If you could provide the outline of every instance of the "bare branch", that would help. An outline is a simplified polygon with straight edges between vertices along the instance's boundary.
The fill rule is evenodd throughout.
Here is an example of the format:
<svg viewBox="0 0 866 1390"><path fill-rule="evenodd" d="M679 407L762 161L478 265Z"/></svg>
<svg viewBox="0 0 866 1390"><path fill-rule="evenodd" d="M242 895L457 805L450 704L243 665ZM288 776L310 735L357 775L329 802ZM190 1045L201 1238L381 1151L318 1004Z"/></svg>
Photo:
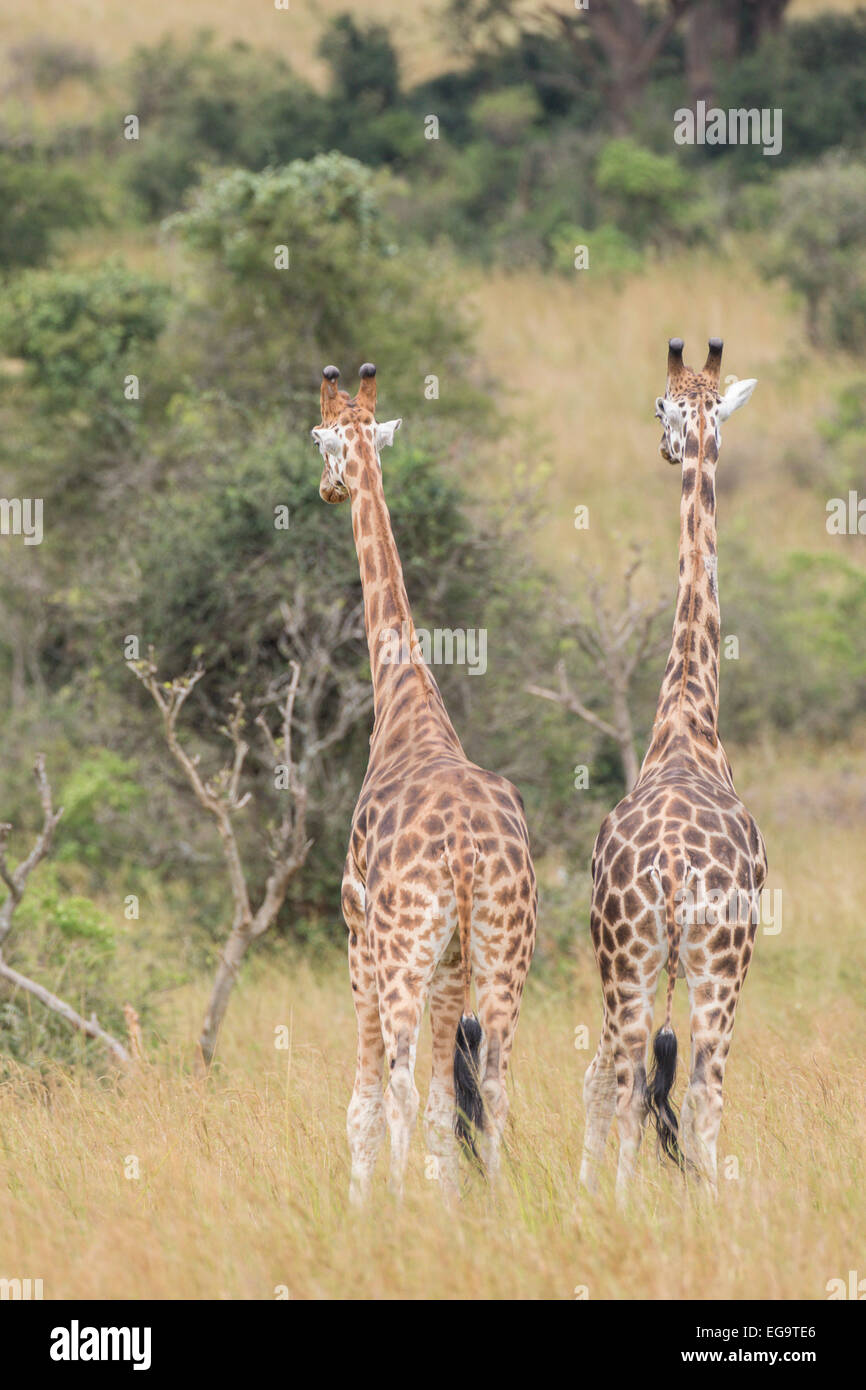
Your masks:
<svg viewBox="0 0 866 1390"><path fill-rule="evenodd" d="M556 664L557 690L532 684L526 687L530 693L559 704L582 719L600 733L614 740L619 748L628 790L633 786L639 774L629 696L631 681L647 652L658 616L667 606L667 600L660 598L652 604L634 597L633 582L642 562L641 550L635 548L633 558L627 563L623 576L624 601L618 609L611 607L609 592L597 572L584 573L585 610L571 610L563 615L562 625L601 674L608 689L611 716L609 720L589 707L584 700L569 684L563 659Z"/></svg>
<svg viewBox="0 0 866 1390"><path fill-rule="evenodd" d="M0 908L0 947L11 929L13 914L21 900L27 880L34 869L49 854L53 841L54 831L63 814L63 808L53 811L51 788L45 770L45 757L40 753L35 760L34 771L43 811L43 821L42 828L29 854L19 863L14 871L9 870L6 852L7 842L12 827L7 823L0 824L0 877L7 888L7 896Z"/></svg>
<svg viewBox="0 0 866 1390"><path fill-rule="evenodd" d="M206 781L178 738L177 719L184 702L202 674L200 666L191 676L161 684L151 650L147 660L126 663L150 693L160 711L168 747L185 774L200 804L216 821L228 869L234 904L233 923L220 954L211 995L198 1043L198 1057L203 1068L210 1065L231 992L250 943L266 932L276 921L291 881L306 861L313 842L306 830L311 781L315 763L373 706L370 686L350 678L337 658L341 649L363 636L363 606L338 602L318 612L310 622L306 590L298 585L292 604L281 604L283 628L279 646L289 669L272 681L263 697L255 702L260 707L254 721L261 738L248 744L244 735L245 707L239 694L234 695L230 714L222 730L232 746L231 762ZM250 800L250 793L241 794L240 783L250 750L272 774L286 770L281 792L285 798L279 821L269 832L268 855L271 866L258 907L253 908L231 818Z"/></svg>
<svg viewBox="0 0 866 1390"><path fill-rule="evenodd" d="M536 686L531 684L526 687L528 692L537 696L559 704L576 714L600 732L612 738L617 739L617 732L611 724L589 708L568 685L563 662L557 664L556 671L559 678L560 689L556 691Z"/></svg>
<svg viewBox="0 0 866 1390"><path fill-rule="evenodd" d="M177 720L185 702L205 671L201 665L184 677L160 684L151 647L147 661L128 661L127 665L150 693L162 715L165 736L170 752L183 771L200 805L215 819L229 873L234 905L234 926L238 928L249 924L252 918L245 873L231 818L232 813L242 808L248 798L237 799L237 787L247 750L241 735L243 711L235 704L226 729L235 749L232 763L205 783L198 771L198 761L187 753L177 735Z"/></svg>
<svg viewBox="0 0 866 1390"><path fill-rule="evenodd" d="M102 1042L117 1062L125 1066L129 1065L132 1060L128 1051L119 1041L99 1025L94 1014L90 1019L86 1019L64 1001L47 989L12 968L0 956L0 977L37 998L46 1007L63 1018L73 1027L87 1036Z"/></svg>
<svg viewBox="0 0 866 1390"><path fill-rule="evenodd" d="M43 811L43 826L30 852L12 872L8 865L6 849L11 826L6 823L0 825L0 877L8 889L7 896L0 908L0 947L8 936L13 923L13 915L23 896L29 876L50 851L56 826L62 815L62 807L54 812L51 787L46 773L44 754L39 754L35 760L34 771ZM67 1003L49 990L8 965L0 952L0 977L37 998L46 1007L63 1018L73 1027L87 1036L102 1041L117 1062L127 1066L131 1061L130 1055L120 1042L100 1026L95 1016L87 1020Z"/></svg>

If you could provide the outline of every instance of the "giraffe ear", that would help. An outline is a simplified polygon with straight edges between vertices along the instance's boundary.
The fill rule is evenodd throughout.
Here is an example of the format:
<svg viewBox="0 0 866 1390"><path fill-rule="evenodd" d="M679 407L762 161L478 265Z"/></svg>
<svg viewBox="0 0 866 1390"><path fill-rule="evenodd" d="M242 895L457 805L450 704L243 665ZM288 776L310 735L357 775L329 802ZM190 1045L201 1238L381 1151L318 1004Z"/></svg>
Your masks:
<svg viewBox="0 0 866 1390"><path fill-rule="evenodd" d="M333 455L339 455L341 443L339 434L336 429L325 427L317 427L311 430L311 435L314 442L323 452Z"/></svg>
<svg viewBox="0 0 866 1390"><path fill-rule="evenodd" d="M658 397L656 401L656 418L666 423L674 430L681 430L684 426L685 422L682 410L676 402L669 400L665 397Z"/></svg>
<svg viewBox="0 0 866 1390"><path fill-rule="evenodd" d="M748 401L757 383L757 379L746 379L733 382L728 388L720 403L719 412L719 420L723 421Z"/></svg>
<svg viewBox="0 0 866 1390"><path fill-rule="evenodd" d="M383 423L378 423L376 427L377 433L377 449L392 445L395 433L402 423L402 419L397 419Z"/></svg>

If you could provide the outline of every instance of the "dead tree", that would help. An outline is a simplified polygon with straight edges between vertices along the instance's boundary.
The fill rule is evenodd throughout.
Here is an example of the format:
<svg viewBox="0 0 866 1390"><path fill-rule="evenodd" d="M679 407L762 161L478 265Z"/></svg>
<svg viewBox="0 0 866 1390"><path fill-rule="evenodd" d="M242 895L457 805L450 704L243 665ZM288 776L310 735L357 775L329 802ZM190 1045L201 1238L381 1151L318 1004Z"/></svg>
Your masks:
<svg viewBox="0 0 866 1390"><path fill-rule="evenodd" d="M290 656L287 671L275 680L259 702L262 708L254 720L263 750L258 758L271 772L275 786L285 797L281 818L271 826L267 851L271 867L258 905L252 904L247 875L234 827L234 818L250 802L251 792L241 793L241 780L250 748L245 736L246 708L239 693L232 698L230 716L220 730L231 742L231 759L210 779L199 772L199 758L186 751L178 732L178 720L187 699L205 673L201 664L190 674L170 682L160 682L152 648L146 661L126 662L151 695L160 712L168 748L186 778L200 806L215 820L227 868L233 903L232 925L221 953L198 1042L197 1059L202 1070L210 1067L231 993L248 948L275 923L290 884L305 862L313 842L306 832L313 769L325 750L342 738L373 702L367 685L342 675L335 662L335 653L344 642L357 637L359 617L357 609L347 616L338 605L309 639L302 636L300 617L286 606L281 610L284 624L284 648L302 652L302 661ZM276 733L271 727L274 709L279 717Z"/></svg>
<svg viewBox="0 0 866 1390"><path fill-rule="evenodd" d="M571 50L575 71L588 70L603 89L612 125L619 132L627 131L631 114L640 101L666 43L698 0L662 0L658 6L648 6L640 0L593 0L580 8L523 0L451 0L448 9L450 27L464 49L468 44L478 51L508 52L514 46L516 35L540 32L554 35ZM573 76L562 63L555 83L566 90L578 88ZM552 73L545 73L546 80L551 81Z"/></svg>
<svg viewBox="0 0 866 1390"><path fill-rule="evenodd" d="M601 4L592 3L576 15L568 15L549 4L543 7L544 13L580 61L595 67L606 91L613 128L620 132L627 131L630 114L640 99L651 77L653 68L669 38L697 0L669 0L659 13L649 10L638 0L607 0ZM587 37L595 39L604 60L599 62Z"/></svg>
<svg viewBox="0 0 866 1390"><path fill-rule="evenodd" d="M50 852L56 827L63 813L62 807L54 811L51 788L46 774L44 757L41 753L36 759L34 770L43 810L42 827L30 852L14 869L10 869L7 857L7 846L12 827L7 823L0 824L0 879L6 885L7 895L0 908L0 976L17 989L27 992L81 1033L102 1043L116 1062L125 1066L131 1062L130 1054L122 1044L99 1024L94 1013L88 1019L79 1014L72 1006L43 986L9 966L3 957L3 946L12 929L14 914L23 897L28 879L38 865Z"/></svg>
<svg viewBox="0 0 866 1390"><path fill-rule="evenodd" d="M557 682L556 689L529 684L527 690L538 697L556 702L614 741L620 752L627 792L633 787L640 773L629 697L633 678L648 650L657 618L670 604L666 597L651 603L636 597L633 591L633 581L643 559L638 551L628 566L623 577L624 601L617 610L611 604L608 589L597 572L584 572L585 608L564 611L561 621L562 631L572 634L578 645L590 660L609 692L610 718L605 717L589 706L570 684L564 659L558 662L555 671Z"/></svg>

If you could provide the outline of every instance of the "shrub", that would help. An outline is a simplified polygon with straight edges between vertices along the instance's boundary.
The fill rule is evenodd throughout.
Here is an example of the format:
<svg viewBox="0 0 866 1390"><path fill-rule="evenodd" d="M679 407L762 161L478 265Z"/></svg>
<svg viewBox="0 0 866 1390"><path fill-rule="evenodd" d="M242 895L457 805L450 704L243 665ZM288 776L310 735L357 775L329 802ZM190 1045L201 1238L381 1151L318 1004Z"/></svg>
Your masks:
<svg viewBox="0 0 866 1390"><path fill-rule="evenodd" d="M63 82L72 79L92 81L100 72L100 63L94 52L84 46L38 35L9 49L9 58L20 79L43 91L52 90Z"/></svg>
<svg viewBox="0 0 866 1390"><path fill-rule="evenodd" d="M563 227L553 239L552 247L555 267L561 271L575 272L575 248L582 246L587 246L589 261L588 268L616 278L639 271L643 266L644 258L641 252L629 238L614 225L603 224L590 230L578 227Z"/></svg>
<svg viewBox="0 0 866 1390"><path fill-rule="evenodd" d="M866 60L866 13L862 10L850 15L825 13L805 22L790 22L729 70L719 88L718 106L783 109L783 149L779 157L764 158L759 147L707 147L707 153L717 157L735 153L738 165L749 164L765 173L767 164L812 159L837 147L862 148L866 114L866 83L862 80Z"/></svg>
<svg viewBox="0 0 866 1390"><path fill-rule="evenodd" d="M144 133L140 144L125 161L123 179L148 218L157 218L177 209L186 190L198 182L206 166L242 164L253 169L295 158L306 158L317 152L328 138L331 107L279 58L239 42L217 49L206 32L185 45L169 36L156 45L136 49L127 67L132 109L140 116Z"/></svg>
<svg viewBox="0 0 866 1390"><path fill-rule="evenodd" d="M683 204L688 187L688 176L673 155L658 155L626 137L608 141L602 150L596 166L595 183L615 225L641 245L646 242L661 244L669 234L681 226L684 214Z"/></svg>
<svg viewBox="0 0 866 1390"><path fill-rule="evenodd" d="M45 404L53 411L71 409L86 410L92 396L94 408L106 408L106 401L122 398L123 377L137 351L154 342L164 327L168 301L167 287L114 261L94 270L68 271L32 270L15 279L0 309L0 330L7 355L23 359L30 368L31 380L42 390Z"/></svg>
<svg viewBox="0 0 866 1390"><path fill-rule="evenodd" d="M542 113L537 97L531 87L524 85L484 94L472 106L472 120L483 135L497 145L510 147L518 144L526 139L532 127L539 119Z"/></svg>
<svg viewBox="0 0 866 1390"><path fill-rule="evenodd" d="M377 114L395 103L400 94L399 67L397 57L386 28L378 23L360 28L350 14L346 13L334 18L320 41L319 54L330 66L333 82L333 98L345 113L351 110L351 117Z"/></svg>
<svg viewBox="0 0 866 1390"><path fill-rule="evenodd" d="M39 266L49 257L58 231L86 226L97 214L96 204L83 179L72 171L55 167L38 158L28 162L0 152L0 270Z"/></svg>
<svg viewBox="0 0 866 1390"><path fill-rule="evenodd" d="M380 185L372 171L351 158L333 153L258 173L242 170L210 177L194 195L189 210L172 218L167 225L198 256L208 305L201 350L212 354L215 332L222 336L219 387L225 392L228 373L235 391L250 399L285 402L287 388L302 391L307 411L325 361L335 361L345 373L357 367L373 349L394 396L423 401L424 378L429 371L450 382L449 412L467 398L458 373L467 340L465 319L454 301L457 285L444 296L441 282L455 270L450 260L424 249L400 251L382 205ZM289 248L289 268L275 268L275 252L280 245ZM191 314L185 326L189 342Z"/></svg>
<svg viewBox="0 0 866 1390"><path fill-rule="evenodd" d="M788 170L779 177L776 219L761 266L768 276L785 278L804 299L809 336L815 344L830 343L854 350L866 344L866 164L841 156L826 157L816 168Z"/></svg>
<svg viewBox="0 0 866 1390"><path fill-rule="evenodd" d="M106 748L96 748L81 757L62 786L59 800L65 811L58 832L56 857L58 861L76 861L94 868L110 863L114 866L125 839L124 828L119 822L142 800L143 791L136 777L137 764Z"/></svg>

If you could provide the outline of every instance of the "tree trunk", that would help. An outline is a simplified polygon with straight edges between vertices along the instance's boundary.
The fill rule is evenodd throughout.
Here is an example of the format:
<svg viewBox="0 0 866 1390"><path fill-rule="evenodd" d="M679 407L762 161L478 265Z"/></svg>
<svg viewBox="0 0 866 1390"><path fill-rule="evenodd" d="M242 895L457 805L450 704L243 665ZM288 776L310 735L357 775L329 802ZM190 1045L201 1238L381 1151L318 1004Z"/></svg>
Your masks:
<svg viewBox="0 0 866 1390"><path fill-rule="evenodd" d="M221 954L198 1044L197 1063L199 1069L207 1071L212 1063L216 1048L217 1039L227 1008L231 992L236 982L241 964L253 937L252 921L233 927Z"/></svg>
<svg viewBox="0 0 866 1390"><path fill-rule="evenodd" d="M612 702L613 724L617 733L617 740L622 760L626 794L632 790L637 781L640 768L635 748L633 729L625 691L614 688L612 692Z"/></svg>
<svg viewBox="0 0 866 1390"><path fill-rule="evenodd" d="M700 0L689 15L685 38L685 66L690 99L693 106L701 99L711 106L716 98L716 82L715 73L717 64L730 62L737 56L739 45L739 24L735 6L721 7L718 0Z"/></svg>

